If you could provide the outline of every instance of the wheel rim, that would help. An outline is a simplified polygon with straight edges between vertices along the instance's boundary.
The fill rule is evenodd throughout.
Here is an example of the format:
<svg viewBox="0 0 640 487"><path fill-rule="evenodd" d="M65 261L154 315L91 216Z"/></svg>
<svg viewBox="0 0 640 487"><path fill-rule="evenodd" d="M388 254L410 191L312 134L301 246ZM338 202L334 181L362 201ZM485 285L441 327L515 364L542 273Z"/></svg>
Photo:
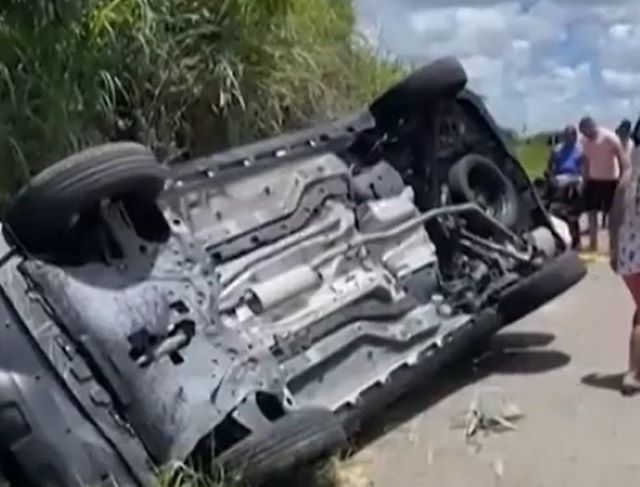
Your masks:
<svg viewBox="0 0 640 487"><path fill-rule="evenodd" d="M500 216L505 214L508 204L506 196L506 190L504 182L492 172L480 170L483 168L478 168L471 171L469 175L469 186L473 194L473 201L485 211L490 217L500 220Z"/></svg>

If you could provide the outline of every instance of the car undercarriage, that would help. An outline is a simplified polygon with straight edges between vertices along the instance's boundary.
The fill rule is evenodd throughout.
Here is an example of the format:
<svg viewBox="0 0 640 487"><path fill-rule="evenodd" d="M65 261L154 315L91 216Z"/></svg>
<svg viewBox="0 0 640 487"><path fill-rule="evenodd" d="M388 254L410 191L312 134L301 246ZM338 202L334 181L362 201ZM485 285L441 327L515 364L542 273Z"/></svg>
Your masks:
<svg viewBox="0 0 640 487"><path fill-rule="evenodd" d="M119 485L150 485L157 468L174 460L200 459L256 480L341 447L363 422L384 410L384 406L488 336L565 291L585 276L585 269L562 237L562 223L548 215L528 178L478 97L465 88L466 75L457 61L445 58L418 71L375 101L365 112L319 127L176 164L160 174L141 163L145 148L117 144L76 156L74 174L49 173L19 194L5 224L0 261L1 313L6 324L0 332L0 469L12 485L26 485L79 486L113 479ZM163 181L150 196L149 181Z"/></svg>

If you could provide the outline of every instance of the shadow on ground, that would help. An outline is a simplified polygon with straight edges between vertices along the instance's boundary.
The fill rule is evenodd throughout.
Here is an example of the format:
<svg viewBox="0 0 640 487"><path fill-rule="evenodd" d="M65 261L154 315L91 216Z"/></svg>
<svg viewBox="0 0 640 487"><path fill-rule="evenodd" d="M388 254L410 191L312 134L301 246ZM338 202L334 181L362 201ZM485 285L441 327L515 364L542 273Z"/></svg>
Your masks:
<svg viewBox="0 0 640 487"><path fill-rule="evenodd" d="M493 375L508 374L542 374L566 366L571 360L570 356L562 352L547 348L555 339L554 335L546 333L509 331L500 333L492 338L484 349L445 367L431 381L416 385L376 419L365 424L355 441L355 449L359 450L397 428L462 388Z"/></svg>
<svg viewBox="0 0 640 487"><path fill-rule="evenodd" d="M624 373L600 374L596 373L592 373L585 376L581 379L581 383L594 388L620 392Z"/></svg>
<svg viewBox="0 0 640 487"><path fill-rule="evenodd" d="M422 412L432 407L453 393L464 387L496 374L539 374L563 367L571 361L567 354L548 348L555 338L552 334L532 332L505 331L489 339L485 346L479 346L478 351L446 367L432 380L417 384L390 407L379 414L378 418L365 424L356 438L352 448L343 459L333 458L326 462L321 462L309 468L301 468L284 476L267 482L263 487L366 487L372 485L357 462L352 462L350 456L382 436L392 431Z"/></svg>

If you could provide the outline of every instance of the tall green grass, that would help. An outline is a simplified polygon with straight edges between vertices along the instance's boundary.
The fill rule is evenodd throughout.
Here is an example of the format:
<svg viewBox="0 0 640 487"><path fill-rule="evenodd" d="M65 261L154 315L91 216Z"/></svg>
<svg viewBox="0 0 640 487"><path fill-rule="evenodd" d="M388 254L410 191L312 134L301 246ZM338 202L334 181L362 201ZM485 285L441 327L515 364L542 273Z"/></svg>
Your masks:
<svg viewBox="0 0 640 487"><path fill-rule="evenodd" d="M534 178L542 175L547 166L551 147L541 138L531 138L533 139L521 140L515 144L515 148L518 159L523 165L530 177Z"/></svg>
<svg viewBox="0 0 640 487"><path fill-rule="evenodd" d="M396 80L401 73L399 66L379 59L354 32L354 11L349 0L52 0L6 0L0 3L0 198L10 194L33 173L70 152L101 141L127 138L153 146L162 158L186 149L195 155L337 116L364 104Z"/></svg>

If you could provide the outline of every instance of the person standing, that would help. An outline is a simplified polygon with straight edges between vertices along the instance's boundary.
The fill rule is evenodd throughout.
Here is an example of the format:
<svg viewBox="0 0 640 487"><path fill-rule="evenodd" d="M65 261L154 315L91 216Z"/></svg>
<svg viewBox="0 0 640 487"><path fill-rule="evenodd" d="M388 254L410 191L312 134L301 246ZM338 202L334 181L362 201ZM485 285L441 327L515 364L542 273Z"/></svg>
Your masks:
<svg viewBox="0 0 640 487"><path fill-rule="evenodd" d="M582 172L582 153L578 141L578 132L575 126L569 125L564 128L561 142L552 149L548 163L548 170L552 177L563 179L564 176L573 179L581 176Z"/></svg>
<svg viewBox="0 0 640 487"><path fill-rule="evenodd" d="M612 131L598 125L593 118L587 116L581 119L579 125L579 130L581 134L580 143L583 156L584 200L585 209L588 214L590 250L594 252L598 250L598 221L597 217L599 212L608 213L611 207L618 183L623 168L629 166L630 162L616 134Z"/></svg>
<svg viewBox="0 0 640 487"><path fill-rule="evenodd" d="M632 160L632 155L635 145L632 136L631 138L632 125L631 121L627 119L623 119L616 129L616 134L619 139L623 149L627 154L630 161ZM602 218L602 227L605 228L607 227L607 213L603 213Z"/></svg>
<svg viewBox="0 0 640 487"><path fill-rule="evenodd" d="M631 164L627 165L624 159L619 184L616 191L610 215L609 229L610 239L610 261L612 269L621 276L630 292L635 305L635 310L632 320L632 328L630 336L628 370L623 378L621 386L624 394L640 392L640 182L640 118L633 131L632 137L635 146L632 152Z"/></svg>
<svg viewBox="0 0 640 487"><path fill-rule="evenodd" d="M580 231L579 226L580 206L580 198L582 186L583 157L581 149L578 143L578 131L574 125L569 125L564 128L561 142L551 150L548 163L547 180L553 195L559 196L562 205L564 216L568 224L572 240L572 248L577 249L580 245Z"/></svg>

